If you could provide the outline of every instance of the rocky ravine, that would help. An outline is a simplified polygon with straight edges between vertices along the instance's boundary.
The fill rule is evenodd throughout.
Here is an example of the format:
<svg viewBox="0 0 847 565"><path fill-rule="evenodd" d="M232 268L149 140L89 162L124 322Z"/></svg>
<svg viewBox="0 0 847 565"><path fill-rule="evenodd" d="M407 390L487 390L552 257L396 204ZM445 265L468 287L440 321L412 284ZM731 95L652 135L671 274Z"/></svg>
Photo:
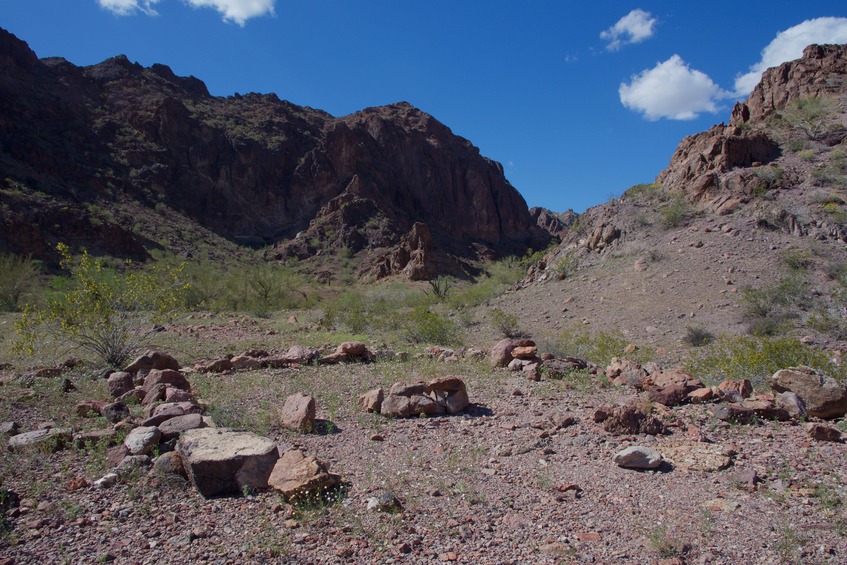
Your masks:
<svg viewBox="0 0 847 565"><path fill-rule="evenodd" d="M272 258L305 257L344 247L353 252L378 249L383 258L420 222L431 233L430 255L445 254L465 260L524 251L529 246L544 246L550 236L534 224L523 198L506 180L500 165L480 155L478 149L429 115L405 103L370 109L340 118L278 99L275 95L211 96L200 79L176 77L164 64L144 68L121 55L90 67L78 67L61 58L38 59L25 43L0 30L0 171L5 180L2 243L12 251L44 256L51 247L50 242L68 233L67 208L78 202L109 208L126 199L151 207L164 204L227 239L250 245L280 244ZM81 244L106 246L130 255L143 253L144 236L124 229L119 218L107 219L107 233L78 234ZM382 276L402 270L407 264L371 257L371 275ZM23 214L28 207L42 213Z"/></svg>

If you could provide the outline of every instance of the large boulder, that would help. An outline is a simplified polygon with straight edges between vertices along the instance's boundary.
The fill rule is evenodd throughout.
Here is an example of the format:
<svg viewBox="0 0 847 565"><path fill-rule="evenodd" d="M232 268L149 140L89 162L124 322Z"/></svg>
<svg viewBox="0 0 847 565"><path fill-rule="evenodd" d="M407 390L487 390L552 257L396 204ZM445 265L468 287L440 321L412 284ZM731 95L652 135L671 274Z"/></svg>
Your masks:
<svg viewBox="0 0 847 565"><path fill-rule="evenodd" d="M431 380L427 383L421 382L412 383L398 382L394 384L382 402L379 410L382 415L393 417L404 417L417 416L423 414L427 415L454 414L461 412L470 404L465 383L459 378L452 375ZM368 408L362 403L363 409Z"/></svg>
<svg viewBox="0 0 847 565"><path fill-rule="evenodd" d="M809 416L827 419L840 417L847 414L847 387L835 379L809 367L801 366L777 371L769 380L769 384L774 391L780 393L788 391L793 392L799 396L804 403Z"/></svg>
<svg viewBox="0 0 847 565"><path fill-rule="evenodd" d="M250 432L241 432L223 428L205 428L186 431L177 443L176 450L179 454L191 482L204 497L240 492L244 489L252 490L266 488L272 471L279 457L276 443L268 438L258 436Z"/></svg>
<svg viewBox="0 0 847 565"><path fill-rule="evenodd" d="M179 363L173 357L166 353L158 351L150 351L145 354L135 359L131 364L124 368L124 372L133 373L144 370L146 371L153 370L163 370L168 369L177 371L181 368Z"/></svg>
<svg viewBox="0 0 847 565"><path fill-rule="evenodd" d="M307 456L297 449L292 449L285 452L276 462L268 480L268 485L279 492L290 502L295 502L314 497L323 497L330 490L338 486L340 482L340 476L329 473L326 465L313 456Z"/></svg>
<svg viewBox="0 0 847 565"><path fill-rule="evenodd" d="M600 407L594 412L594 422L601 423L604 430L615 435L638 434L656 435L664 433L665 429L664 424L656 417L643 411L633 405L622 405L618 406Z"/></svg>
<svg viewBox="0 0 847 565"><path fill-rule="evenodd" d="M142 388L147 392L157 387L157 385L163 385L191 392L190 384L184 375L178 371L170 369L158 370L160 369L152 369L145 378Z"/></svg>
<svg viewBox="0 0 847 565"><path fill-rule="evenodd" d="M145 455L151 453L153 449L159 442L162 437L162 433L157 426L141 426L131 430L125 439L123 443L127 448L130 455Z"/></svg>
<svg viewBox="0 0 847 565"><path fill-rule="evenodd" d="M108 377L107 384L108 389L111 397L116 399L134 389L134 383L131 373L122 371L113 373Z"/></svg>
<svg viewBox="0 0 847 565"><path fill-rule="evenodd" d="M302 433L307 433L314 430L316 407L315 399L311 396L299 392L287 397L283 405L279 411L280 423L284 428Z"/></svg>
<svg viewBox="0 0 847 565"><path fill-rule="evenodd" d="M512 353L515 348L522 347L535 347L536 345L534 341L527 339L511 339L507 338L500 341L492 348L489 354L489 360L494 367L506 367L513 359Z"/></svg>

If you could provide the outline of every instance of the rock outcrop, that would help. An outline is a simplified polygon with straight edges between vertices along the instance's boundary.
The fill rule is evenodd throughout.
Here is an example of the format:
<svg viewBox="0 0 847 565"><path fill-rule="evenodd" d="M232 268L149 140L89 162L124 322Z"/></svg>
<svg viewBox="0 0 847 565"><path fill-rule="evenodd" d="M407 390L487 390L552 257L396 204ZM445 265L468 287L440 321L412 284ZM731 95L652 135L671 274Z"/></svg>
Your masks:
<svg viewBox="0 0 847 565"><path fill-rule="evenodd" d="M839 94L847 87L847 45L809 45L804 50L801 58L766 70L744 104L737 105L733 112L732 125L740 125L749 121L760 121L780 109L793 100L814 96Z"/></svg>
<svg viewBox="0 0 847 565"><path fill-rule="evenodd" d="M229 240L252 246L276 244L268 258L307 257L344 248L352 252L380 250L369 276L406 273L415 278L432 276L434 264L428 259L442 253L461 258L476 258L478 245L500 255L546 244L550 235L535 225L523 198L505 178L502 167L430 115L405 102L368 109L341 118L284 101L274 95L246 94L224 98L211 96L203 83L194 77L178 77L164 64L145 68L121 55L89 67L78 67L61 58L38 59L24 42L0 30L0 177L16 184L0 217L0 242L6 249L40 258L50 255L53 242L60 236L92 249L143 257L151 243L125 226L122 218L99 217L95 226L58 205L46 210L44 191L57 202L84 202L92 209L119 194L149 208L164 205Z"/></svg>

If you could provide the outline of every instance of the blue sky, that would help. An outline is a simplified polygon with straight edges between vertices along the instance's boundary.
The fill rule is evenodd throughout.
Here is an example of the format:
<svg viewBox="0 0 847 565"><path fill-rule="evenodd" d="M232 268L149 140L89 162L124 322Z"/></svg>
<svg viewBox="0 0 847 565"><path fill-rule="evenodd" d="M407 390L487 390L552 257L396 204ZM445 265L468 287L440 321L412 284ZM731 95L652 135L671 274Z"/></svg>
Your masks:
<svg viewBox="0 0 847 565"><path fill-rule="evenodd" d="M690 2L672 1L620 2L567 2L562 0L486 1L317 0L294 2L283 0L0 0L0 25L27 42L40 57L62 56L78 65L91 65L120 53L144 65L166 63L179 75L201 78L215 96L251 92L269 93L340 116L368 107L406 100L426 111L478 146L483 154L502 163L507 176L532 206L581 211L619 194L634 183L651 182L665 166L681 138L727 120L734 100L744 98L763 67L794 57L805 41L847 43L847 5L844 1Z"/></svg>

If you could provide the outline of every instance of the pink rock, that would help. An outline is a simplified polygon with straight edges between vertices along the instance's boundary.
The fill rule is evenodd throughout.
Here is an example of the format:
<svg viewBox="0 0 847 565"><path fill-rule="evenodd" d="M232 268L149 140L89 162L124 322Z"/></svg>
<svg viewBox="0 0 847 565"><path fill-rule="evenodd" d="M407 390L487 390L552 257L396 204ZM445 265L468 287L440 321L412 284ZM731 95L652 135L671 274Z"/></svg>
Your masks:
<svg viewBox="0 0 847 565"><path fill-rule="evenodd" d="M281 424L284 428L302 433L307 433L314 430L314 425L316 406L314 398L303 393L299 392L288 397L279 412Z"/></svg>

